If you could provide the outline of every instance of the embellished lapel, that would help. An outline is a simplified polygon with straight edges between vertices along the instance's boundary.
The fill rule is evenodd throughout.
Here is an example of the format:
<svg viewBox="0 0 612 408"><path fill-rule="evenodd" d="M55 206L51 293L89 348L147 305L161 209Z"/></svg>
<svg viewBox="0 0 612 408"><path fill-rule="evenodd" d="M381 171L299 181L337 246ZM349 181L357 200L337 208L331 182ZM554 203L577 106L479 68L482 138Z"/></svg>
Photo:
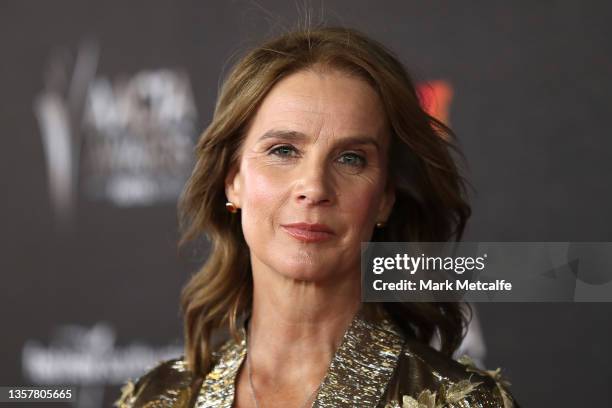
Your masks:
<svg viewBox="0 0 612 408"><path fill-rule="evenodd" d="M239 332L241 338L237 341L231 337L218 351L219 360L205 378L200 389L198 397L196 401L195 408L231 408L233 404L235 393L235 386L236 376L246 354L246 332L243 326Z"/></svg>
<svg viewBox="0 0 612 408"><path fill-rule="evenodd" d="M404 344L404 340L397 327L390 320L384 320L377 322L366 321L362 313L358 313L353 320L347 331L339 348L336 352L313 405L314 408L348 407L377 407L383 395L395 369Z"/></svg>
<svg viewBox="0 0 612 408"><path fill-rule="evenodd" d="M397 326L389 320L373 322L365 319L362 311L356 314L344 335L342 341L331 362L312 407L314 408L377 407L395 370L405 341ZM219 360L203 382L196 403L195 408L231 408L234 400L236 376L246 354L246 331L243 325L240 330L239 340L230 339L218 350Z"/></svg>

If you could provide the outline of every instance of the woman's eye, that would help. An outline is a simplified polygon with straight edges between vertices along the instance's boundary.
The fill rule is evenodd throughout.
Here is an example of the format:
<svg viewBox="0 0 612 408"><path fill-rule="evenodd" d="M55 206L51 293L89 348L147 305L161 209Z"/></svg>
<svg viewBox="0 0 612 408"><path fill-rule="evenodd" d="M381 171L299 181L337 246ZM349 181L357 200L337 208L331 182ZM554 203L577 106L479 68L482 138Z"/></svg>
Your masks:
<svg viewBox="0 0 612 408"><path fill-rule="evenodd" d="M342 163L350 166L359 167L364 167L366 164L366 159L362 156L355 153L346 153L341 156L341 159L345 159L340 161L342 162Z"/></svg>
<svg viewBox="0 0 612 408"><path fill-rule="evenodd" d="M367 163L365 157L355 153L346 153L341 156L339 160L341 164L356 168L360 168L364 167ZM294 147L290 145L282 145L273 147L269 150L268 154L277 156L281 158L293 158L297 156L298 150Z"/></svg>
<svg viewBox="0 0 612 408"><path fill-rule="evenodd" d="M273 154L282 157L292 157L291 152L297 152L295 148L293 146L285 145L280 145L282 146L273 147L269 152L269 154Z"/></svg>

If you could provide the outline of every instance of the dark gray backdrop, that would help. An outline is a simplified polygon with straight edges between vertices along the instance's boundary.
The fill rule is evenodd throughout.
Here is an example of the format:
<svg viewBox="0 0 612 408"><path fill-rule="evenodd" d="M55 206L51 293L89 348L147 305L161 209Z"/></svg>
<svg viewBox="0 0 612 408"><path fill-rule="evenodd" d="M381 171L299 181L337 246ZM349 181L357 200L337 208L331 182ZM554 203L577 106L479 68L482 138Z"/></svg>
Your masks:
<svg viewBox="0 0 612 408"><path fill-rule="evenodd" d="M180 259L176 253L177 228L174 202L168 201L145 206L122 207L90 199L79 190L74 222L70 228L59 227L50 201L45 155L33 109L34 97L42 91L46 62L59 46L75 52L83 38L93 38L101 45L97 73L112 78L146 69L173 68L187 71L194 93L198 131L204 128L212 115L219 78L230 57L285 24L292 25L303 16L303 2L260 1L123 2L115 1L3 1L0 7L0 124L2 244L1 320L2 324L0 385L33 384L23 370L23 345L32 340L48 346L60 325L90 327L103 320L113 327L116 347L126 346L136 339L154 347L180 343L179 290L196 265ZM419 80L446 79L455 89L449 118L462 143L470 168L469 176L476 190L467 240L492 241L612 241L612 194L610 187L612 140L608 126L612 93L611 6L606 2L543 1L539 2L465 2L324 1L325 20L360 29L394 49ZM513 392L524 406L609 406L612 395L611 303L581 304L482 304L478 306L487 347L487 367L502 366L511 379ZM116 397L116 385L108 384L105 407ZM312 1L313 19L318 19L322 3Z"/></svg>

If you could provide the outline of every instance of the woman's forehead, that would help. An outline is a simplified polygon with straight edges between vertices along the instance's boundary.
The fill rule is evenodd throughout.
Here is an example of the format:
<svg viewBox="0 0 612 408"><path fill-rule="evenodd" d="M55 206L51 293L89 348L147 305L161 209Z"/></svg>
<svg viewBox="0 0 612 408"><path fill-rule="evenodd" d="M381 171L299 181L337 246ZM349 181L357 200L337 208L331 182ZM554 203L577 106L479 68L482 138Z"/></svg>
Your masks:
<svg viewBox="0 0 612 408"><path fill-rule="evenodd" d="M264 99L254 118L250 131L258 137L274 128L305 133L320 133L339 136L359 134L367 134L384 139L387 128L387 120L380 98L375 90L365 81L338 71L314 72L309 70L296 72L277 83Z"/></svg>

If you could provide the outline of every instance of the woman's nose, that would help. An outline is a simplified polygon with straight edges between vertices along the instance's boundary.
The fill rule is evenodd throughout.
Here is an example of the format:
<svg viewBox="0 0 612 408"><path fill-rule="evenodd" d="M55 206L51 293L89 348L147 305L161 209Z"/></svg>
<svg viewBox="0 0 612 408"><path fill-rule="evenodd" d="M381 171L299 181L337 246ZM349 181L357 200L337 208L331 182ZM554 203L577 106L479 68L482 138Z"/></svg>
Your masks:
<svg viewBox="0 0 612 408"><path fill-rule="evenodd" d="M326 168L325 164L320 161L314 161L298 169L298 173L299 181L296 187L295 195L299 203L307 205L312 205L331 204L334 199L334 191L331 178L329 172Z"/></svg>

